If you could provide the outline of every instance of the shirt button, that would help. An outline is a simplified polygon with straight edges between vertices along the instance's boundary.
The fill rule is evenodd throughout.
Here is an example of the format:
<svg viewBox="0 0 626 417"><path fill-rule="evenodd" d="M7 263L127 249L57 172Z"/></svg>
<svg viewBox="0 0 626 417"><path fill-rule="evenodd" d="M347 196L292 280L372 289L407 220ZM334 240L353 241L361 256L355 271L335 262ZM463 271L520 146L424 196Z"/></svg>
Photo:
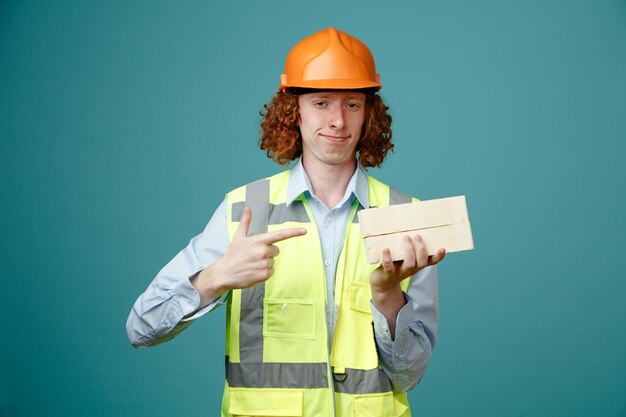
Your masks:
<svg viewBox="0 0 626 417"><path fill-rule="evenodd" d="M330 266L331 263L330 260L325 260L324 264L327 266Z"/></svg>

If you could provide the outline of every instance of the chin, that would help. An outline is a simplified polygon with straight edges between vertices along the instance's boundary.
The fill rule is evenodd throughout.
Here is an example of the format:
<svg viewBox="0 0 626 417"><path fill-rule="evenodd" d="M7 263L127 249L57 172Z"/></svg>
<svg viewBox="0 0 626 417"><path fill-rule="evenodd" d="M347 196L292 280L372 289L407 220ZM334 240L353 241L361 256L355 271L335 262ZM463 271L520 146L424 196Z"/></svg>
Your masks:
<svg viewBox="0 0 626 417"><path fill-rule="evenodd" d="M355 156L351 156L347 157L340 157L328 158L326 159L326 163L330 165L336 165L334 166L350 163L354 160L355 160Z"/></svg>

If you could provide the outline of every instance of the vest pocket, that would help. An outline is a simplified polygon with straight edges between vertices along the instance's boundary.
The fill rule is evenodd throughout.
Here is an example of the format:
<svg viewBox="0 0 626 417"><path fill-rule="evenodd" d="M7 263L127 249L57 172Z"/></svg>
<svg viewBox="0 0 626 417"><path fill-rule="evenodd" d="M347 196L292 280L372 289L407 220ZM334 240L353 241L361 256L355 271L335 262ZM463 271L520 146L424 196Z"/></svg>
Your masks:
<svg viewBox="0 0 626 417"><path fill-rule="evenodd" d="M285 389L263 388L237 388L229 387L229 412L233 417L260 416L271 416L294 417L302 416L303 404L303 389Z"/></svg>
<svg viewBox="0 0 626 417"><path fill-rule="evenodd" d="M316 300L289 299L264 299L263 335L267 337L290 338L310 339L313 340L316 338Z"/></svg>
<svg viewBox="0 0 626 417"><path fill-rule="evenodd" d="M403 415L408 408L403 404L395 399L392 392L386 392L384 393L369 394L359 395L355 395L352 406L353 416L364 417L398 417Z"/></svg>
<svg viewBox="0 0 626 417"><path fill-rule="evenodd" d="M344 288L342 304L340 305L335 336L331 353L331 365L340 368L367 369L374 369L378 367L379 361L375 343L372 322L372 316L370 307L371 293L369 283L352 282Z"/></svg>
<svg viewBox="0 0 626 417"><path fill-rule="evenodd" d="M371 314L370 303L371 296L371 292L370 285L368 284L356 282L352 282L349 289L350 293L350 308L357 311L365 313Z"/></svg>

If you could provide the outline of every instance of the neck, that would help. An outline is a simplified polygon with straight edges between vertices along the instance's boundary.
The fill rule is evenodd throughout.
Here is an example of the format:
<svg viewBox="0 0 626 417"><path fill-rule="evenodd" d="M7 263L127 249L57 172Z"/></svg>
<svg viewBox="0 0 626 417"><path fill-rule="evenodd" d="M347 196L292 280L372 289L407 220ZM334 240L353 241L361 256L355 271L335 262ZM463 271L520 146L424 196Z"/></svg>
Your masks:
<svg viewBox="0 0 626 417"><path fill-rule="evenodd" d="M313 158L309 159L303 157L302 162L314 192L317 197L330 209L334 208L341 200L345 194L348 185L356 169L356 158L343 164L333 165L329 165L321 163Z"/></svg>

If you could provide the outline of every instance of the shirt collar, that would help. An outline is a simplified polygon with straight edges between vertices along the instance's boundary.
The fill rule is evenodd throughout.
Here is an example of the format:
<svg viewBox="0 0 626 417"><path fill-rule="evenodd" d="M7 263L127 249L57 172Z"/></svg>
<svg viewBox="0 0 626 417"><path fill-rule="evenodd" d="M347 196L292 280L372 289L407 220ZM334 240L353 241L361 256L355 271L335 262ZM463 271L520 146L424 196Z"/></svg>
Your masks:
<svg viewBox="0 0 626 417"><path fill-rule="evenodd" d="M306 191L313 194L312 186L303 166L300 158L291 170L289 175L286 204L288 206L296 199ZM363 207L369 208L368 191L369 188L367 175L363 167L357 161L357 168L350 181L346 190L346 195L354 194Z"/></svg>

